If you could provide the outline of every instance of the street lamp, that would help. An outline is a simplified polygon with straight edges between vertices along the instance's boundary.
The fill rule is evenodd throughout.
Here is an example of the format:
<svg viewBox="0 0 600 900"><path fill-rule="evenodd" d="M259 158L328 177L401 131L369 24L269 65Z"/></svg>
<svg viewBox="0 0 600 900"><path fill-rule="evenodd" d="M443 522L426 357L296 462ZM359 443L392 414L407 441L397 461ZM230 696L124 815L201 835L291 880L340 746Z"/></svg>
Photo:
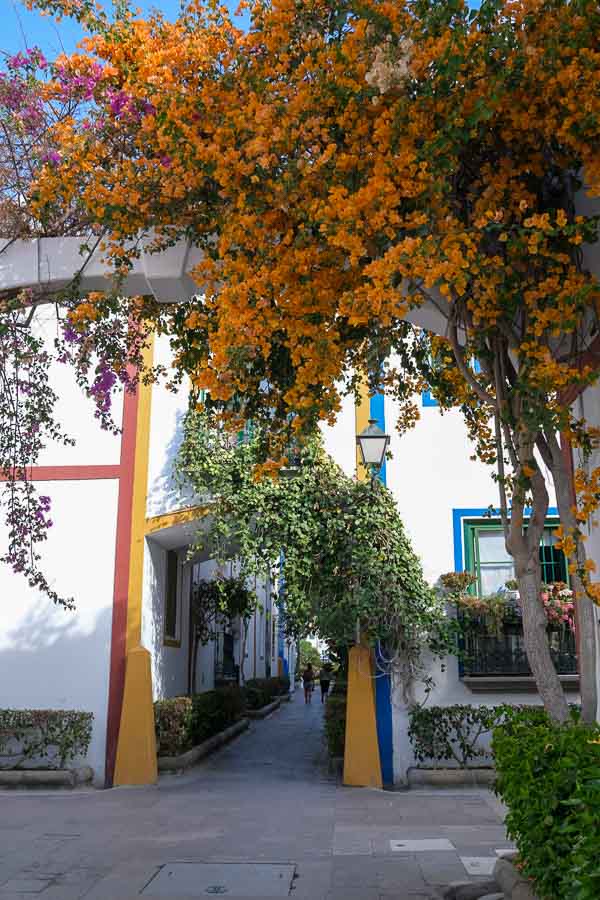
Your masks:
<svg viewBox="0 0 600 900"><path fill-rule="evenodd" d="M372 472L372 481L383 465L387 448L390 442L390 436L384 433L382 429L378 426L375 419L369 419L369 425L356 437L357 445L359 446L363 464Z"/></svg>

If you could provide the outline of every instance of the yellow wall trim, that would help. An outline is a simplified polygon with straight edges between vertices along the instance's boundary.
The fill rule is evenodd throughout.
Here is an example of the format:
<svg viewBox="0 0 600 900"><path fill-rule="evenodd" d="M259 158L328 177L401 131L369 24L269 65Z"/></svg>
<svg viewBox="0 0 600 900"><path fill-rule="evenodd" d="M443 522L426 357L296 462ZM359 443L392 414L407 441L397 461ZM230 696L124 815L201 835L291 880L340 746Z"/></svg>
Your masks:
<svg viewBox="0 0 600 900"><path fill-rule="evenodd" d="M131 541L127 617L125 681L113 785L133 785L154 784L157 779L156 743L154 725L152 678L150 652L141 646L146 507L147 501L152 385L140 382L138 389L138 402L132 507ZM153 362L153 340L144 351L144 364L149 368Z"/></svg>
<svg viewBox="0 0 600 900"><path fill-rule="evenodd" d="M160 515L147 518L145 522L145 534L147 535L173 526L187 523L205 517L209 512L209 506L195 506Z"/></svg>
<svg viewBox="0 0 600 900"><path fill-rule="evenodd" d="M346 727L343 781L344 785L382 788L382 778L376 721L376 707L371 652L368 647L360 645L351 648L349 658Z"/></svg>
<svg viewBox="0 0 600 900"><path fill-rule="evenodd" d="M114 782L114 786L155 784L157 780L158 773L152 690L151 663L149 651L139 646L127 652L124 694L116 761Z"/></svg>
<svg viewBox="0 0 600 900"><path fill-rule="evenodd" d="M370 398L367 379L362 377L359 390L359 396L355 401L355 432L357 436L368 426L370 417ZM357 443L356 450L356 476L359 481L364 481L368 479L369 474L361 459L360 450Z"/></svg>

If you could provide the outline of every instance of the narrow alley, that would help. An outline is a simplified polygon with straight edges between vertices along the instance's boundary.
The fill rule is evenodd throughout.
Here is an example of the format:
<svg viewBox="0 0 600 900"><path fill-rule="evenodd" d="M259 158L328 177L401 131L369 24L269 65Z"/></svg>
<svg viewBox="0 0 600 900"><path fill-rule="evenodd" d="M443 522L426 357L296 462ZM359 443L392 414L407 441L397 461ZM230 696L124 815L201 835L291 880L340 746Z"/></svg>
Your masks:
<svg viewBox="0 0 600 900"><path fill-rule="evenodd" d="M322 734L322 708L318 700L308 707L297 692L293 700L218 753L184 775L162 777L158 787L45 793L6 792L0 795L0 900L39 897L43 900L123 900L140 897L168 897L178 900L220 894L236 898L282 896L320 900L429 900L439 897L447 884L486 876L499 850L509 847L501 821L501 809L491 793L485 790L388 792L342 787L328 774Z"/></svg>

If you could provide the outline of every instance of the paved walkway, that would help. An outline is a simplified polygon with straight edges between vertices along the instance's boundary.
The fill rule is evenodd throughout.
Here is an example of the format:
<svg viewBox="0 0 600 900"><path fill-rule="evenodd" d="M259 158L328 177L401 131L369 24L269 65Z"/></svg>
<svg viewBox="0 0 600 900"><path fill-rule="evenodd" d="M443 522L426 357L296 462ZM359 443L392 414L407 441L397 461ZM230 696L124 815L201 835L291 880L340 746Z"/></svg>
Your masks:
<svg viewBox="0 0 600 900"><path fill-rule="evenodd" d="M182 900L215 894L237 897L289 896L313 900L429 900L440 896L440 887L456 880L468 880L465 862L474 857L481 873L498 849L507 848L499 807L489 792L482 790L446 791L420 790L398 793L340 787L327 775L322 737L322 711L320 702L306 707L299 695L266 720L257 722L232 744L185 775L163 777L158 787L51 793L0 792L0 900L39 897L43 900L121 900L159 896Z"/></svg>

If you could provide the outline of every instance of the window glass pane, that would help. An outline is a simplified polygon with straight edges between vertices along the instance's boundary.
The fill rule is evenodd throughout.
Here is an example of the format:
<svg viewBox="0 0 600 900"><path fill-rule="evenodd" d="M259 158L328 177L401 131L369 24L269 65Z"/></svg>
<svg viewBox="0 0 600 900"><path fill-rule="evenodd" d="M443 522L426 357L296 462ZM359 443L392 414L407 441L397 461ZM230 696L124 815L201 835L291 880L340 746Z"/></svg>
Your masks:
<svg viewBox="0 0 600 900"><path fill-rule="evenodd" d="M482 563L489 562L510 562L510 557L506 551L504 534L502 530L498 530L486 531L482 530L477 532L479 548L479 559Z"/></svg>
<svg viewBox="0 0 600 900"><path fill-rule="evenodd" d="M176 551L168 551L167 556L166 588L165 603L165 637L173 639L177 639L177 589L178 561Z"/></svg>
<svg viewBox="0 0 600 900"><path fill-rule="evenodd" d="M514 568L512 564L503 564L490 566L483 565L480 569L480 578L482 595L486 595L494 593L504 588L506 581L514 578Z"/></svg>

